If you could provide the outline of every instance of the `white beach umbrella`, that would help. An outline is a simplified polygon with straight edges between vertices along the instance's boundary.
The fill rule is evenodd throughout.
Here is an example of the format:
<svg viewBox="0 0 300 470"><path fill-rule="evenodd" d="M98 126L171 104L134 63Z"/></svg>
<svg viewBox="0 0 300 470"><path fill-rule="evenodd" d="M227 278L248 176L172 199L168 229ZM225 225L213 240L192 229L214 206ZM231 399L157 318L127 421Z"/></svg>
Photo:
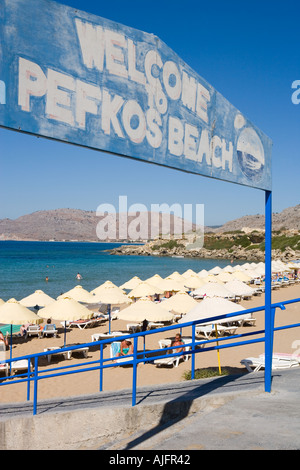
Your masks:
<svg viewBox="0 0 300 470"><path fill-rule="evenodd" d="M226 288L223 284L215 283L207 283L202 286L194 291L192 295L194 296L205 297L216 297L229 298L233 297L233 295L231 291Z"/></svg>
<svg viewBox="0 0 300 470"><path fill-rule="evenodd" d="M173 317L172 313L163 307L163 304L158 304L151 301L147 298L143 297L125 309L118 313L118 319L121 320L136 322L142 322L146 320L150 322L167 322L172 321Z"/></svg>
<svg viewBox="0 0 300 470"><path fill-rule="evenodd" d="M234 270L232 266L230 265L228 265L222 269L222 272L225 273L230 273L234 272Z"/></svg>
<svg viewBox="0 0 300 470"><path fill-rule="evenodd" d="M197 274L191 269L189 269L183 273L182 276L182 277L187 278L189 278L191 276L197 276Z"/></svg>
<svg viewBox="0 0 300 470"><path fill-rule="evenodd" d="M222 270L219 266L215 266L215 267L210 270L209 269L209 274L216 275L221 273L222 271Z"/></svg>
<svg viewBox="0 0 300 470"><path fill-rule="evenodd" d="M20 304L26 307L34 307L38 306L40 308L44 307L56 301L54 299L45 293L41 290L36 290L35 292L27 296L20 300Z"/></svg>
<svg viewBox="0 0 300 470"><path fill-rule="evenodd" d="M219 279L217 275L208 275L207 277L201 278L204 283L209 283L207 282L216 283L223 284L224 282Z"/></svg>
<svg viewBox="0 0 300 470"><path fill-rule="evenodd" d="M257 271L252 268L253 269L248 269L244 271L245 274L252 279L254 279L260 277L260 275Z"/></svg>
<svg viewBox="0 0 300 470"><path fill-rule="evenodd" d="M4 304L6 302L2 299L0 299L0 306Z"/></svg>
<svg viewBox="0 0 300 470"><path fill-rule="evenodd" d="M211 323L210 318L220 315L228 314L233 313L238 313L234 317L230 317L228 320L229 322L239 320L243 318L249 318L252 314L242 314L245 308L231 301L221 298L216 297L210 298L208 297L203 300L195 307L191 311L187 313L185 317L180 319L178 323L184 323L199 320L208 319L207 323ZM222 323L226 322L226 319L222 319L218 320L213 320L213 323Z"/></svg>
<svg viewBox="0 0 300 470"><path fill-rule="evenodd" d="M247 296L254 295L255 291L255 289L249 286L245 283L241 281L237 280L233 280L226 283L225 282L225 287L235 295L240 296Z"/></svg>
<svg viewBox="0 0 300 470"><path fill-rule="evenodd" d="M175 313L185 314L198 304L199 303L190 296L190 295L183 291L180 291L168 299L163 301L162 305L166 310L177 312Z"/></svg>
<svg viewBox="0 0 300 470"><path fill-rule="evenodd" d="M247 275L245 271L236 271L231 275L236 279L245 282L249 282L251 281L251 277Z"/></svg>
<svg viewBox="0 0 300 470"><path fill-rule="evenodd" d="M94 295L89 292L80 285L75 286L75 287L61 295L57 297L57 300L61 299L59 298L69 297L77 301L77 302L81 302L89 304L95 303L95 299Z"/></svg>
<svg viewBox="0 0 300 470"><path fill-rule="evenodd" d="M217 280L219 280L223 282L230 282L228 281L232 280L232 274L231 274L228 272L220 272L222 273L218 274L215 276Z"/></svg>
<svg viewBox="0 0 300 470"><path fill-rule="evenodd" d="M200 278L204 278L208 276L209 274L207 270L206 269L202 269L199 273L198 271L198 275Z"/></svg>

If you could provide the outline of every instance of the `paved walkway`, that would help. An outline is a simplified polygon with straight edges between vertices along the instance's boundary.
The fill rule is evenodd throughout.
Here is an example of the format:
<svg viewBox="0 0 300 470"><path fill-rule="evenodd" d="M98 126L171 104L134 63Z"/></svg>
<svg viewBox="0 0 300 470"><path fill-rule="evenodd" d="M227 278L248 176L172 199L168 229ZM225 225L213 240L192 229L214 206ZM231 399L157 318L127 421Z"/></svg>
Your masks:
<svg viewBox="0 0 300 470"><path fill-rule="evenodd" d="M127 408L141 412L141 407L147 408L158 406L161 410L159 424L151 425L144 429L140 428L134 434L118 436L118 440L106 442L104 446L99 443L98 450L177 450L224 449L228 450L247 449L300 449L300 367L292 370L273 371L272 390L270 394L264 392L264 372L247 374L240 376L231 376L161 385L154 388L146 387L138 389L136 407L131 408L131 389L115 393L104 392L97 394L67 399L39 401L38 406L38 416L86 410L93 408L115 410ZM19 404L2 405L0 411L0 421L32 416L32 402Z"/></svg>

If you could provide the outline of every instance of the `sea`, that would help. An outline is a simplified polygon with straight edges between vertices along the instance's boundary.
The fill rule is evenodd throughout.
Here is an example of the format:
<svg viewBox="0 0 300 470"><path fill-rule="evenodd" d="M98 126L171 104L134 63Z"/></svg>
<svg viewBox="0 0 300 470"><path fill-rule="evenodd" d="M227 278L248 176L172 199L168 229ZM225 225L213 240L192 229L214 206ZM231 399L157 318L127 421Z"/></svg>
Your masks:
<svg viewBox="0 0 300 470"><path fill-rule="evenodd" d="M166 277L176 271L181 274L190 268L197 273L203 269L209 270L218 264L221 268L230 264L230 260L199 259L170 257L110 255L110 250L123 244L117 243L60 242L26 241L0 241L0 298L5 301L13 297L18 301L39 289L54 298L78 285L89 291L97 287L108 280L119 286L135 276L145 280L155 274ZM83 277L80 281L76 279L77 272ZM235 262L232 266L243 263Z"/></svg>

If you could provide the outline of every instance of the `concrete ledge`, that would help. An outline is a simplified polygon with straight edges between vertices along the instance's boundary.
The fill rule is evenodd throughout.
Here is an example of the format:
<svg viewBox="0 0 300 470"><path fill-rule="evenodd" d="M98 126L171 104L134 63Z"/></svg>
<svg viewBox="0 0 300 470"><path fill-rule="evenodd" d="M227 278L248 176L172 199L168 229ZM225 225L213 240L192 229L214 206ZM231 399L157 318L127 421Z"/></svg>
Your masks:
<svg viewBox="0 0 300 470"><path fill-rule="evenodd" d="M223 405L239 395L245 393L255 394L263 392L263 376L258 374L248 374L244 376L203 380L198 380L176 384L169 384L159 387L138 389L138 403L135 407L131 406L131 390L123 391L119 393L107 393L83 397L74 397L69 399L43 402L39 403L39 412L36 416L32 416L32 404L25 403L6 407L6 413L0 413L0 450L79 450L104 448L112 442L126 438L140 431L145 430L150 434L171 422L177 422L192 414L214 409Z"/></svg>

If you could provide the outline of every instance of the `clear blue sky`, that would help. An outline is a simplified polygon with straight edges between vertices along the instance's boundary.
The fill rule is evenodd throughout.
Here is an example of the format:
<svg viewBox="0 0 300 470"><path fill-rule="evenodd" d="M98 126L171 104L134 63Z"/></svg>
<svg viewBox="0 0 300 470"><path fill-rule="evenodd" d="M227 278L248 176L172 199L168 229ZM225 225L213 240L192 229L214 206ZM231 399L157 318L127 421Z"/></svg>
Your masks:
<svg viewBox="0 0 300 470"><path fill-rule="evenodd" d="M158 36L189 65L273 140L273 211L277 212L299 203L300 147L300 105L296 106L291 101L293 80L300 80L300 57L299 34L300 1L289 0L273 2L266 0L243 2L235 0L216 0L212 2L197 0L153 0L149 2L116 0L96 2L89 0L66 0L62 3ZM0 197L0 218L13 218L39 210L68 207L95 211L100 203L111 203L118 207L118 195L128 195L128 204L143 203L149 210L152 203L205 204L205 225L216 225L244 215L264 213L264 192L236 185L90 150L6 130L0 128L0 168L1 174Z"/></svg>

